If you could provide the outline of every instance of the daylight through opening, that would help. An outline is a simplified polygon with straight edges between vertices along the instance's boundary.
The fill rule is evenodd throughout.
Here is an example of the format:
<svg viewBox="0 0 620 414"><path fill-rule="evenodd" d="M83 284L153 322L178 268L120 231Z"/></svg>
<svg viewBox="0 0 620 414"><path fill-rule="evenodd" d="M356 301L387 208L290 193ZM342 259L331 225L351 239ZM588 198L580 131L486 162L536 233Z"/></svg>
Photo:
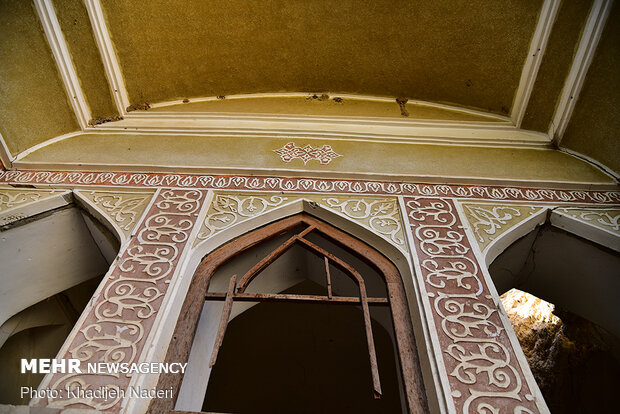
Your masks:
<svg viewBox="0 0 620 414"><path fill-rule="evenodd" d="M195 316L187 315L189 321L195 317L195 334L188 357L188 368L179 391L175 409L214 412L360 412L367 413L390 412L416 412L420 401L421 375L403 288L397 269L376 250L323 222L302 214L285 219L249 233L207 256L196 272L188 297L199 297L194 291L200 282L204 287L204 305ZM180 320L174 333L177 338L188 325ZM189 310L189 299L183 306Z"/></svg>

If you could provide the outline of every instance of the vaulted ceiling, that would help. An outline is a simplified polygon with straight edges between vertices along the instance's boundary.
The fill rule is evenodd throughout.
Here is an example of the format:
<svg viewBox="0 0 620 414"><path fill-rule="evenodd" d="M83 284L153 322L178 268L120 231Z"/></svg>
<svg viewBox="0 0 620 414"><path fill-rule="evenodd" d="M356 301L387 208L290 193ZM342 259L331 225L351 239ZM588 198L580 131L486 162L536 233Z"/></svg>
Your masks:
<svg viewBox="0 0 620 414"><path fill-rule="evenodd" d="M366 121L382 122L371 138L430 145L448 141L457 145L498 146L545 149L560 148L583 155L611 170L620 171L619 117L615 115L620 99L620 7L603 0L452 1L444 0L430 2L387 0L364 2L352 0L173 1L77 0L0 1L0 128L6 152L2 159L6 167L26 165L32 154L33 161L55 163L65 156L81 163L98 162L66 148L74 135L111 139L109 135L132 131L134 140L139 133L225 135L242 129L246 135L262 133L273 136L292 130L301 135L300 120L320 118L331 126L315 122L303 130L304 138L335 134L360 138Z"/></svg>
<svg viewBox="0 0 620 414"><path fill-rule="evenodd" d="M142 6L122 0L103 0L102 4L111 36L114 42L131 102L157 102L196 97L268 92L330 92L399 97L460 105L506 115L510 111L542 4L541 0L513 2L466 1L450 6L451 1L423 2L405 2L397 0L381 0L361 3L356 0L297 1L273 0L251 2L218 0L189 2L171 13L169 1L154 1Z"/></svg>

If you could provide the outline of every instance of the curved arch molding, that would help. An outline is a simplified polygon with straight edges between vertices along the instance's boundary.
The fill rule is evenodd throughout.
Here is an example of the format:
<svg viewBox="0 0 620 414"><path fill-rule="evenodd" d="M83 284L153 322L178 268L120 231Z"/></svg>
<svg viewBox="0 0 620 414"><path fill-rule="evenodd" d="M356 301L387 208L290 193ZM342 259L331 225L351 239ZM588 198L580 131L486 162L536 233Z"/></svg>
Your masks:
<svg viewBox="0 0 620 414"><path fill-rule="evenodd" d="M253 194L216 192L212 203L195 242L196 245L223 230L246 220L290 203L303 199L317 204L322 207L344 216L377 234L405 253L407 248L403 231L403 225L397 198L393 196L382 197L372 196L361 197L357 196L286 194L255 193Z"/></svg>
<svg viewBox="0 0 620 414"><path fill-rule="evenodd" d="M0 185L0 226L4 226L40 213L67 205L71 202L71 192L66 190L40 189L16 188Z"/></svg>
<svg viewBox="0 0 620 414"><path fill-rule="evenodd" d="M473 237L483 255L485 264L489 266L497 256L515 241L532 231L536 226L544 224L548 220L552 225L616 251L620 251L620 208L612 206L600 206L589 208L560 205L521 204L489 202L481 203L463 202L461 207Z"/></svg>

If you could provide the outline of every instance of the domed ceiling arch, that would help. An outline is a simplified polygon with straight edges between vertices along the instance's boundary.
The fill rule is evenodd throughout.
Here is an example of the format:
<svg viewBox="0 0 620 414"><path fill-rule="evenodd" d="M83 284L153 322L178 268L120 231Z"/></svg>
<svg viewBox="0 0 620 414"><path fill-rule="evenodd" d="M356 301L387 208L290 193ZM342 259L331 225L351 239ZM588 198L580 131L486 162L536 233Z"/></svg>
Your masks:
<svg viewBox="0 0 620 414"><path fill-rule="evenodd" d="M583 141L593 117L585 117L576 102L590 66L607 77L618 71L616 65L596 56L613 55L613 42L598 40L614 37L614 25L606 24L608 16L615 22L618 12L609 0L562 1L544 0L482 2L405 2L385 0L364 4L351 0L306 2L271 0L265 2L191 1L177 4L163 1L141 3L112 0L34 0L31 8L10 0L3 4L2 72L7 93L0 99L4 111L0 117L4 166L22 168L58 164L60 157L69 170L72 164L94 165L105 161L87 157L101 149L81 147L84 140L101 148L121 134L141 148L156 135L166 142L186 140L182 136L216 137L243 140L262 136L376 142L543 149L546 158L576 163L576 157L551 155L566 130L568 146L560 151L581 154L616 177L618 145L611 137L614 121L605 119L597 125L612 125L595 131L596 147ZM34 92L47 94L37 105L28 105L28 97ZM580 123L567 128L576 105ZM132 158L129 145L120 155L128 163ZM607 93L605 105L615 106L614 94ZM510 158L530 157L531 152L518 151ZM20 50L36 50L25 61ZM164 168L163 159L148 168ZM19 36L20 29L30 37Z"/></svg>

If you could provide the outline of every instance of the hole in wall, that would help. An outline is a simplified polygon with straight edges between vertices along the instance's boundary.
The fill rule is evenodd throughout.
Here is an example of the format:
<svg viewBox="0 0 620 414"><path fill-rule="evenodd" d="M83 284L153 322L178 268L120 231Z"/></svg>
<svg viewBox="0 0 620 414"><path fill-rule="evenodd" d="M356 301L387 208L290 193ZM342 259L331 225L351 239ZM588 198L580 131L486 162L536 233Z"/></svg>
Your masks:
<svg viewBox="0 0 620 414"><path fill-rule="evenodd" d="M495 259L489 270L534 376L549 408L552 413L616 412L615 390L620 386L620 313L617 308L617 293L620 289L618 274L620 267L620 255L612 250L555 227L547 223L537 228L527 235L517 240Z"/></svg>

